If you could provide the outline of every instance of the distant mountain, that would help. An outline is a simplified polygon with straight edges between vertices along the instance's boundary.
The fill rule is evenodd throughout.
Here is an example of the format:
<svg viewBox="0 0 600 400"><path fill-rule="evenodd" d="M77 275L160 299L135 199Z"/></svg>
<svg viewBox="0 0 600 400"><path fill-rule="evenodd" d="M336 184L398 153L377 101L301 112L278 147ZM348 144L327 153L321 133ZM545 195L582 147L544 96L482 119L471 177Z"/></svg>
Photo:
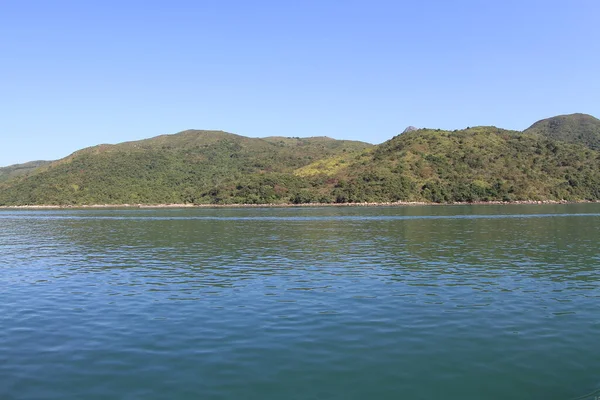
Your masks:
<svg viewBox="0 0 600 400"><path fill-rule="evenodd" d="M199 204L333 203L416 201L444 203L453 202L542 200L600 200L600 152L593 149L588 126L596 121L593 117L576 115L542 121L525 132L510 131L489 126L450 131L426 129L409 130L377 146L361 142L337 140L326 137L292 138L283 137L249 138L225 132L191 130L149 139L112 145L100 145L80 150L60 160L15 174L18 168L11 167L12 177L0 183L0 205L48 204L53 205L188 203Z"/></svg>
<svg viewBox="0 0 600 400"><path fill-rule="evenodd" d="M537 134L553 139L573 143L579 143L596 150L600 150L600 120L590 115L577 113L578 114L562 115L542 120L535 123L523 132Z"/></svg>
<svg viewBox="0 0 600 400"><path fill-rule="evenodd" d="M4 167L0 167L0 182L6 181L16 177L28 174L40 167L51 163L51 161L38 160L20 164L16 164Z"/></svg>

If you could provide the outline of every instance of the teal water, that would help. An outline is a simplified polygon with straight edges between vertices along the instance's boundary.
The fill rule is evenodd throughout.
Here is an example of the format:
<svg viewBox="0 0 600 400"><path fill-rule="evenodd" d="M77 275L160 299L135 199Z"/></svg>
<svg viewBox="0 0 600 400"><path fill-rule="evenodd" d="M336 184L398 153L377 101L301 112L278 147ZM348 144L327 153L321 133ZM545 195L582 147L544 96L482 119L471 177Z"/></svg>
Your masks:
<svg viewBox="0 0 600 400"><path fill-rule="evenodd" d="M67 210L44 211L0 210L0 399L514 399L595 399L600 379L600 204L513 206L452 206L383 208L189 209Z"/></svg>

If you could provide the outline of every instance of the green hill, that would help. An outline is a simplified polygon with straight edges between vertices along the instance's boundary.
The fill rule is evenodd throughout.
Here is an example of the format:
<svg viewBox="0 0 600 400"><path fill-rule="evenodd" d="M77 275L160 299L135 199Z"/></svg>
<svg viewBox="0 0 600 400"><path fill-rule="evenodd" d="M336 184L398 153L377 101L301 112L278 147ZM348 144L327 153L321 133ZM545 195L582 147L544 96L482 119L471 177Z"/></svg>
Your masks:
<svg viewBox="0 0 600 400"><path fill-rule="evenodd" d="M0 167L0 183L11 179L20 176L30 174L38 168L45 165L51 163L51 161L38 160L20 164L16 164L4 167Z"/></svg>
<svg viewBox="0 0 600 400"><path fill-rule="evenodd" d="M569 115L562 115L542 120L535 123L530 127L524 131L525 133L538 134L553 139L573 143L579 143L589 147L595 150L600 150L600 120L590 115L584 114L571 114Z"/></svg>
<svg viewBox="0 0 600 400"><path fill-rule="evenodd" d="M570 143L530 131L524 133L491 127L475 127L463 130L449 131L425 129L407 131L377 146L359 142L336 140L325 137L305 138L268 137L263 139L249 138L219 131L189 131L132 142L86 148L64 158L0 183L0 205L51 204L57 205L190 203L199 204L226 204L382 202L408 201L453 202L537 200L600 200L600 152L579 143Z"/></svg>
<svg viewBox="0 0 600 400"><path fill-rule="evenodd" d="M329 183L333 202L396 201L468 202L479 201L551 200L591 200L600 198L600 153L580 145L561 142L535 135L503 130L493 127L478 127L458 131L422 130L408 132L398 136L357 157L349 157L343 162L342 167L334 168L331 173L312 175ZM297 171L303 172L312 167L310 165Z"/></svg>
<svg viewBox="0 0 600 400"><path fill-rule="evenodd" d="M248 184L260 186L263 193L262 201L276 201L275 191L281 194L286 193L297 183L292 171L316 160L345 153L360 151L372 145L360 142L336 140L328 138L281 139L277 138L260 139L250 138L219 131L200 131L190 130L172 135L164 135L149 139L112 145L100 145L80 150L65 158L46 165L32 174L6 182L0 188L0 204L112 204L135 203L196 203L220 201L217 188L225 184L238 183L249 179ZM266 194L261 178L277 176L278 186ZM247 201L258 200L247 193Z"/></svg>

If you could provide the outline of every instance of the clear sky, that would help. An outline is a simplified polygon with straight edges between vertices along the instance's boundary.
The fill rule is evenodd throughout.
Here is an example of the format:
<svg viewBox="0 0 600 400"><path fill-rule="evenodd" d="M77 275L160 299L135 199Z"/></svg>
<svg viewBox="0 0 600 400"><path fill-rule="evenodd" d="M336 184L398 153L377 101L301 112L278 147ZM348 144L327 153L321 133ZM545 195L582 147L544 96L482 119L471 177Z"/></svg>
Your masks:
<svg viewBox="0 0 600 400"><path fill-rule="evenodd" d="M594 0L366 1L337 0L167 1L64 1L0 0L0 166L37 159L57 159L85 146L140 139L187 129L219 129L247 136L326 136L380 143L401 132L407 126L454 129L477 125L492 125L521 131L537 120L559 114L579 112L600 116L600 1Z"/></svg>

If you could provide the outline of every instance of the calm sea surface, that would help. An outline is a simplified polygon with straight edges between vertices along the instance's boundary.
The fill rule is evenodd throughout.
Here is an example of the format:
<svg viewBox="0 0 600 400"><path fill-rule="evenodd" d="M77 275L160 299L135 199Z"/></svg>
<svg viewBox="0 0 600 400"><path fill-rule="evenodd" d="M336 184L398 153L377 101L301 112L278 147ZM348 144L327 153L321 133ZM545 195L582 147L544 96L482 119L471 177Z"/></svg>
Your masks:
<svg viewBox="0 0 600 400"><path fill-rule="evenodd" d="M0 400L13 399L574 399L594 399L600 386L600 204L530 206L453 206L382 208L191 209L66 210L48 211L0 210Z"/></svg>

